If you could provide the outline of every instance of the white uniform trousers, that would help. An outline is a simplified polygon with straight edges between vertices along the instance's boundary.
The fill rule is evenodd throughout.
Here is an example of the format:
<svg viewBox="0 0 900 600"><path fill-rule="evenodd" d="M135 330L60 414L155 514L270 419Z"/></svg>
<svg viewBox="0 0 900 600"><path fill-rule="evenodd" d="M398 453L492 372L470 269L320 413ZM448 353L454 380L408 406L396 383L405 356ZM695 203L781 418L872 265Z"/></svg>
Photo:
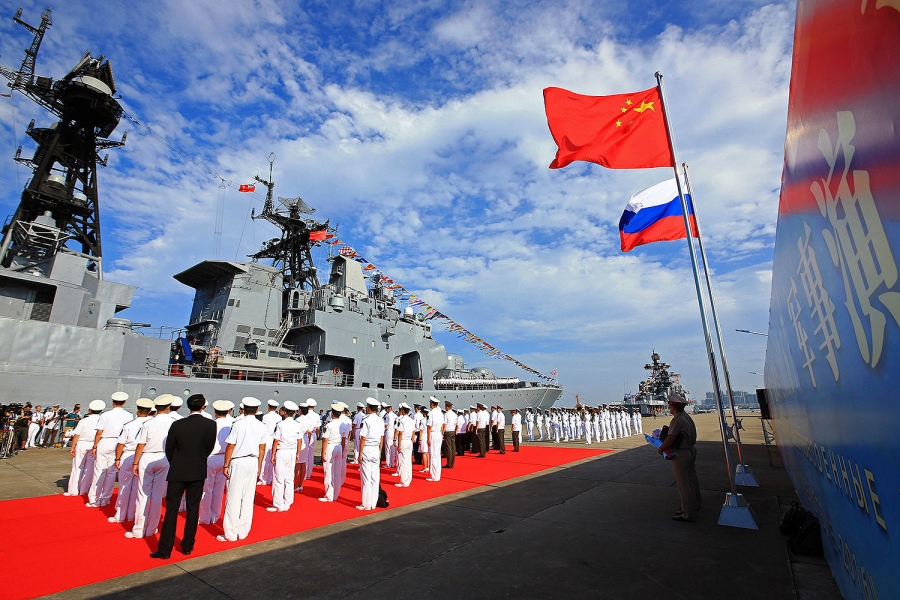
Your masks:
<svg viewBox="0 0 900 600"><path fill-rule="evenodd" d="M413 444L412 440L407 440L403 439L400 443L398 450L398 468L400 479L400 484L406 487L410 486L413 476L412 464Z"/></svg>
<svg viewBox="0 0 900 600"><path fill-rule="evenodd" d="M274 467L271 461L272 455L271 455L273 443L272 440L267 440L265 448L265 453L263 463L262 472L259 479L266 485L272 485L274 476Z"/></svg>
<svg viewBox="0 0 900 600"><path fill-rule="evenodd" d="M585 444L591 444L592 442L592 431L593 427L592 426L589 422L584 429Z"/></svg>
<svg viewBox="0 0 900 600"><path fill-rule="evenodd" d="M210 524L218 522L222 514L223 499L227 481L224 475L224 452L207 457L207 473L204 485L199 511L199 524Z"/></svg>
<svg viewBox="0 0 900 600"><path fill-rule="evenodd" d="M79 495L86 494L90 488L93 476L93 472L94 458L91 452L93 445L93 439L84 441L80 440L75 447L75 455L73 458L67 492L71 495Z"/></svg>
<svg viewBox="0 0 900 600"><path fill-rule="evenodd" d="M135 520L132 532L135 537L140 538L145 535L152 535L156 532L160 520L162 503L166 493L167 487L166 479L169 469L169 463L164 452L143 452L139 462L138 489L135 513Z"/></svg>
<svg viewBox="0 0 900 600"><path fill-rule="evenodd" d="M367 510L372 510L376 508L380 483L380 452L378 446L364 446L361 456L360 468L361 486L361 506Z"/></svg>
<svg viewBox="0 0 900 600"><path fill-rule="evenodd" d="M354 433L354 464L359 464L360 456L360 430L358 427Z"/></svg>
<svg viewBox="0 0 900 600"><path fill-rule="evenodd" d="M123 452L120 462L119 477L119 489L116 504L116 511L114 517L116 522L122 522L133 521L135 517L135 510L137 499L137 480L133 474L134 452Z"/></svg>
<svg viewBox="0 0 900 600"><path fill-rule="evenodd" d="M526 422L526 426L527 432L529 439L529 441L534 441L534 424L530 422Z"/></svg>
<svg viewBox="0 0 900 600"><path fill-rule="evenodd" d="M556 443L559 443L560 441L561 426L559 424L553 423L552 426L553 436L555 439Z"/></svg>
<svg viewBox="0 0 900 600"><path fill-rule="evenodd" d="M322 457L324 470L324 484L325 488L324 497L330 501L335 501L339 496L341 487L340 476L340 462L342 455L341 445L336 444L329 444L326 450L326 455Z"/></svg>
<svg viewBox="0 0 900 600"><path fill-rule="evenodd" d="M289 509L293 503L294 499L294 477L296 458L296 449L283 449L279 448L276 452L276 463L273 468L273 479L272 490L273 506L281 511L285 511Z"/></svg>
<svg viewBox="0 0 900 600"><path fill-rule="evenodd" d="M98 443L92 476L92 484L88 494L89 502L102 506L109 504L115 484L117 472L115 465L115 451L117 444L117 438L111 437L103 437Z"/></svg>
<svg viewBox="0 0 900 600"><path fill-rule="evenodd" d="M306 460L307 465L304 480L310 479L314 466L314 457L317 438L316 433L311 435L311 440L306 450L307 451Z"/></svg>
<svg viewBox="0 0 900 600"><path fill-rule="evenodd" d="M339 478L340 486L342 487L346 480L347 455L348 455L347 449L346 445L342 445L341 459L338 464L339 470Z"/></svg>
<svg viewBox="0 0 900 600"><path fill-rule="evenodd" d="M385 460L385 468L396 468L396 450L393 445L392 441L386 437L384 438Z"/></svg>
<svg viewBox="0 0 900 600"><path fill-rule="evenodd" d="M441 457L441 450L443 439L443 434L438 430L434 430L430 436L429 453L431 458L429 468L430 479L434 481L439 481L441 477L441 470L442 466Z"/></svg>
<svg viewBox="0 0 900 600"><path fill-rule="evenodd" d="M26 448L35 447L37 442L36 438L40 430L40 425L37 423L30 423L28 430L28 435Z"/></svg>
<svg viewBox="0 0 900 600"><path fill-rule="evenodd" d="M246 538L251 528L253 515L258 466L258 457L249 456L233 459L230 464L230 477L227 488L224 517L223 521L224 537L230 541Z"/></svg>

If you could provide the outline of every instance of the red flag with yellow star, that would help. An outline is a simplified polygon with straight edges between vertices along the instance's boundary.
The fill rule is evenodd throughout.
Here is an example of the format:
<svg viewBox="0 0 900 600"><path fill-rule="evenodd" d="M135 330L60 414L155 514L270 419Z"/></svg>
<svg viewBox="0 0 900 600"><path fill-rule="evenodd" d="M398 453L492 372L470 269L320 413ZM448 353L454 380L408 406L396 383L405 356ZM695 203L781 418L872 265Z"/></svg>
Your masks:
<svg viewBox="0 0 900 600"><path fill-rule="evenodd" d="M604 96L586 96L555 87L544 88L545 109L551 133L559 149L549 168L561 168L577 160L592 162L614 169L674 167L674 159L670 147L659 91L656 87L635 93Z"/></svg>

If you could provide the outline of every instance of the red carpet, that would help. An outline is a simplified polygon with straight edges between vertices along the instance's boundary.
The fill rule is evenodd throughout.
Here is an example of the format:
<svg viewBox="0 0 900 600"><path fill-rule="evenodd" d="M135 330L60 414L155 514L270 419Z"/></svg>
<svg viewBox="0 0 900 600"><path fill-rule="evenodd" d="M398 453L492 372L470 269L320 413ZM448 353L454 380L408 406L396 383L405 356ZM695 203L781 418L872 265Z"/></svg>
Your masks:
<svg viewBox="0 0 900 600"><path fill-rule="evenodd" d="M156 549L158 536L135 540L123 537L132 523L108 523L106 519L114 513L115 495L111 505L100 509L86 509L84 498L65 497L61 494L0 502L0 529L3 533L0 563L10 576L0 588L0 599L33 598L138 572L185 559L179 550L184 518L179 518L175 546L171 559L164 561L149 558L149 553ZM469 455L457 457L454 469L443 469L441 482L428 482L414 464L414 480L409 488L395 488L398 478L391 476L392 470L382 469L382 484L389 498L391 509L530 474L552 467L610 452L602 449L523 446L518 454L508 451L504 456L492 451L485 460ZM372 514L355 509L360 499L359 469L348 464L347 479L337 502L324 504L316 500L323 494L322 469L318 466L290 510L284 513L269 513L263 509L271 504L271 487L258 485L252 530L248 539L232 543L215 541L215 536L222 533L221 524L200 526L192 558L295 533Z"/></svg>

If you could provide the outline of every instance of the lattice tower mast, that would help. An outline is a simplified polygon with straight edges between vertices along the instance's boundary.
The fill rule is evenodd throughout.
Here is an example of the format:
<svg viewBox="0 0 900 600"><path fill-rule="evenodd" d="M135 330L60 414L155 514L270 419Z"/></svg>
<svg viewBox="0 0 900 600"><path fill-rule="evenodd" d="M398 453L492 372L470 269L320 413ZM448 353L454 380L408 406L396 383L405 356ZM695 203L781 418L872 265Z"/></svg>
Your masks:
<svg viewBox="0 0 900 600"><path fill-rule="evenodd" d="M323 223L301 216L314 213L315 209L299 198L277 198L283 207L276 207L273 200L274 183L272 177L272 166L275 159L274 154L269 154L270 170L268 181L255 175L254 180L267 187L267 194L262 213L258 215L252 213L252 219L265 219L280 229L282 233L280 238L275 238L264 242L260 251L249 256L255 261L265 257L273 260L272 264L282 272L285 292L293 290L318 290L320 285L310 250L319 243L310 239L310 232L330 229L327 221Z"/></svg>
<svg viewBox="0 0 900 600"><path fill-rule="evenodd" d="M36 57L45 32L52 23L49 9L42 14L40 26L34 27L21 20L22 8L13 19L35 36L18 71L0 67L0 75L9 80L8 87L21 93L61 119L48 128L35 128L33 120L25 132L38 144L32 159L22 158L20 146L14 160L31 168L34 174L24 191L16 211L3 230L3 240L0 246L0 264L8 267L14 260L21 267L44 259L61 250L69 239L80 245L81 252L92 259L91 267L102 278L102 255L97 177L97 165L106 166L108 157L100 158L98 150L124 146L126 135L119 142L106 139L117 128L123 110L115 97L116 88L111 66L104 56L94 58L88 50L69 73L59 80L35 75ZM52 229L59 229L55 238L46 234Z"/></svg>

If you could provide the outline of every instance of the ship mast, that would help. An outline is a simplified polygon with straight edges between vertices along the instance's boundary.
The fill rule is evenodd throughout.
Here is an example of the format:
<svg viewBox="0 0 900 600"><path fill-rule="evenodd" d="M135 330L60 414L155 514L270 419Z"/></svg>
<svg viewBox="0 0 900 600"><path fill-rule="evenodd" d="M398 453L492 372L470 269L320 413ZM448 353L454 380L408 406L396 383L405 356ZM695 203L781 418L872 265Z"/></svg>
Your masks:
<svg viewBox="0 0 900 600"><path fill-rule="evenodd" d="M90 267L102 279L102 254L96 165L106 166L108 157L100 158L98 150L123 146L126 135L119 142L106 139L117 128L123 110L115 97L116 87L110 64L102 55L94 59L88 50L76 65L62 78L56 81L49 77L35 76L35 62L44 34L51 23L49 9L43 13L38 28L19 19L22 13L20 8L13 20L33 34L34 38L18 71L0 67L0 74L10 82L6 85L42 106L61 120L49 127L36 129L32 120L25 132L39 145L31 159L21 158L22 147L17 150L15 160L33 169L33 176L24 191L15 213L3 230L3 239L0 245L0 266L25 269L51 257L61 250L74 252L64 246L69 240L79 244L81 253L91 259Z"/></svg>
<svg viewBox="0 0 900 600"><path fill-rule="evenodd" d="M299 197L293 198L277 197L281 207L276 207L273 200L274 182L272 178L272 170L275 159L274 153L270 153L268 158L270 169L268 181L255 175L255 180L268 188L262 212L258 215L252 213L252 219L265 219L282 231L280 238L273 238L263 243L259 251L249 256L255 261L264 258L271 259L274 267L279 268L283 276L283 284L286 295L295 290L304 290L313 291L319 289L320 285L311 252L312 248L325 240L328 231L333 231L327 221L323 223L302 216L314 213L316 209L310 206Z"/></svg>

